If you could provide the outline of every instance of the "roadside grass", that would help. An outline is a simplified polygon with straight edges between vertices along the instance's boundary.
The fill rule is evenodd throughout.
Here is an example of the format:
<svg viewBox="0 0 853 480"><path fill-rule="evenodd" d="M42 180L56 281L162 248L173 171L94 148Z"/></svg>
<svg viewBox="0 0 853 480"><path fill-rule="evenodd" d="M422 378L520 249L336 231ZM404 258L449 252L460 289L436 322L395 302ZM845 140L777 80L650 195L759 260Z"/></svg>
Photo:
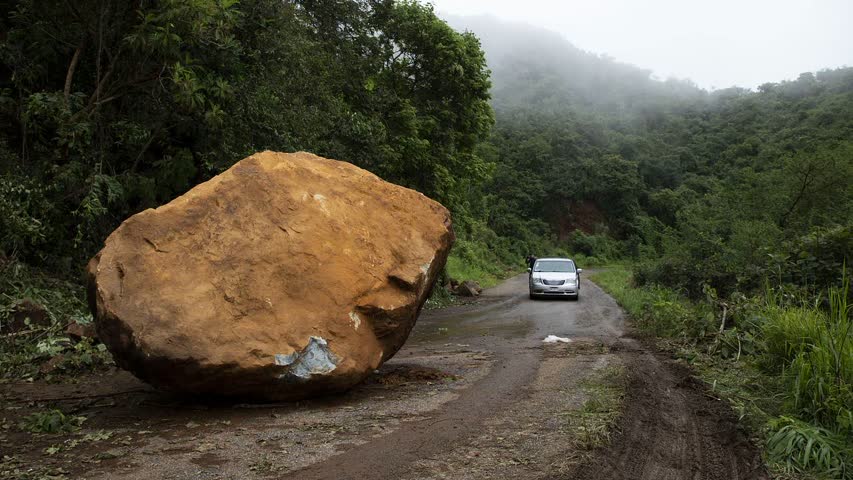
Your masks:
<svg viewBox="0 0 853 480"><path fill-rule="evenodd" d="M627 389L627 377L624 367L620 365L610 365L594 373L592 377L582 382L580 386L587 399L579 409L563 413L564 428L573 435L577 446L584 450L591 450L605 446L609 444L622 414L625 394Z"/></svg>
<svg viewBox="0 0 853 480"><path fill-rule="evenodd" d="M523 258L514 256L505 249L492 249L484 242L459 238L454 246L448 258L445 270L445 277L436 284L426 306L429 309L443 308L459 303L458 299L450 294L442 287L445 280L452 279L460 282L468 280L475 281L483 288L491 288L511 277L525 272L526 267L522 263ZM547 242L535 249L539 257L571 257L580 268L588 268L612 264L602 257L588 256L581 253L572 254L563 247Z"/></svg>
<svg viewBox="0 0 853 480"><path fill-rule="evenodd" d="M821 478L846 479L852 478L853 464L853 457L849 438L825 428L794 418L783 416L771 422L773 432L768 440L767 446L770 458L777 460L774 467L783 473L818 472Z"/></svg>
<svg viewBox="0 0 853 480"><path fill-rule="evenodd" d="M503 280L521 272L520 266L514 265L507 265L502 262L493 262L492 255L477 251L474 255L469 254L463 245L460 250L454 249L448 259L446 269L448 277L461 281L470 280L478 282L484 288L489 288L495 286Z"/></svg>
<svg viewBox="0 0 853 480"><path fill-rule="evenodd" d="M829 290L824 303L809 303L804 299L786 297L771 290L756 298L733 298L725 303L727 319L723 321L720 302L711 294L705 302L691 302L669 289L652 286L635 286L629 266L616 266L592 275L591 279L614 297L631 316L639 331L655 336L662 347L688 363L708 386L711 394L727 400L758 444L763 445L768 468L776 478L853 479L853 330L846 286Z"/></svg>
<svg viewBox="0 0 853 480"><path fill-rule="evenodd" d="M594 273L589 278L616 299L619 304L632 316L638 316L641 311L646 305L650 305L655 298L652 292L648 290L635 288L631 285L631 271L625 266L611 266L601 271Z"/></svg>

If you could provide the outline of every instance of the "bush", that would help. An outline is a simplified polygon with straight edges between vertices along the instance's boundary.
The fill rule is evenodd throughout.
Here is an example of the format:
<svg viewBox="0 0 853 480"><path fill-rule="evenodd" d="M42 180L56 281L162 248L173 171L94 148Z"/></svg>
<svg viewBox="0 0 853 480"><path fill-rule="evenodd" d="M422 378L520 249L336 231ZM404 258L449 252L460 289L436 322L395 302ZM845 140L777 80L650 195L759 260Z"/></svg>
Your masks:
<svg viewBox="0 0 853 480"><path fill-rule="evenodd" d="M18 252L26 248L41 244L50 234L49 222L44 221L51 206L44 197L44 189L36 185L31 180L24 177L6 174L0 176L0 251L9 253Z"/></svg>
<svg viewBox="0 0 853 480"><path fill-rule="evenodd" d="M853 259L853 225L824 229L814 229L808 234L789 242L786 242L782 251L772 257L773 263L768 272L770 278L775 279L780 283L787 283L796 285L816 287L820 289L831 286L842 287L845 279L839 272L846 272L845 265L849 265Z"/></svg>
<svg viewBox="0 0 853 480"><path fill-rule="evenodd" d="M491 248L484 242L459 239L454 246L446 266L448 276L460 281L469 280L477 281L484 287L489 287L498 283L514 267L516 271L520 271L521 256L516 262L509 261L508 255L501 256L496 250Z"/></svg>
<svg viewBox="0 0 853 480"><path fill-rule="evenodd" d="M647 257L636 267L636 278L639 285L663 285L685 293L689 298L698 299L702 297L703 285L710 285L725 298L738 291L758 295L768 281L773 287L808 289L812 291L842 286L843 275L839 275L853 251L853 226L848 226L814 230L804 236L779 244L774 239L779 233L763 222L736 222L727 238L716 234L707 234L694 241L673 238L663 247L664 255ZM762 241L765 236L771 240Z"/></svg>
<svg viewBox="0 0 853 480"><path fill-rule="evenodd" d="M569 237L568 242L568 247L572 252L606 261L612 261L625 257L624 244L605 234L587 234L579 230L575 230Z"/></svg>
<svg viewBox="0 0 853 480"><path fill-rule="evenodd" d="M702 375L715 391L723 393L756 430L768 430L768 459L784 471L818 474L819 478L853 479L853 347L853 323L848 302L849 282L845 280L842 287L829 288L826 302L815 300L809 305L803 299L816 297L788 287L767 289L764 297L748 298L738 294L725 299L717 298L712 289L706 288L705 302L690 302L670 289L654 285L641 287L632 284L631 271L622 267L594 274L593 279L615 297L644 331L663 337L679 339L675 344L679 355L695 365L708 364L715 366ZM718 309L726 305L729 320L724 330L718 333L719 323Z"/></svg>
<svg viewBox="0 0 853 480"><path fill-rule="evenodd" d="M853 479L853 451L845 438L826 429L792 418L783 416L771 423L772 432L767 443L769 459L787 473L795 472L804 473L808 472L821 474L831 478L847 480Z"/></svg>
<svg viewBox="0 0 853 480"><path fill-rule="evenodd" d="M689 342L698 341L713 329L714 316L712 312L702 304L690 304L674 291L661 287L651 288L653 296L653 301L645 306L640 315L640 326L649 332L661 337L680 338Z"/></svg>
<svg viewBox="0 0 853 480"><path fill-rule="evenodd" d="M52 409L47 411L35 413L24 418L19 426L23 430L35 433L47 433L52 434L66 432L71 432L79 428L86 418L81 416L75 416L67 415L57 409Z"/></svg>
<svg viewBox="0 0 853 480"><path fill-rule="evenodd" d="M832 288L829 293L830 303L828 312L816 306L789 308L780 307L773 299L764 310L764 317L761 329L765 343L763 363L770 370L783 374L788 384L788 394L789 408L801 418L810 420L839 433L853 436L853 329L847 297L848 283L842 288Z"/></svg>
<svg viewBox="0 0 853 480"><path fill-rule="evenodd" d="M94 345L90 339L84 339L74 344L65 334L65 326L72 322L83 324L93 321L85 301L84 288L77 283L47 275L18 262L0 260L0 325L5 322L18 303L26 298L42 307L47 313L48 321L43 325L29 325L27 329L14 335L0 335L0 379L31 379L41 376L40 365L53 357L62 354L61 361L53 366L56 373L77 373L96 370L112 364L111 356L103 344Z"/></svg>

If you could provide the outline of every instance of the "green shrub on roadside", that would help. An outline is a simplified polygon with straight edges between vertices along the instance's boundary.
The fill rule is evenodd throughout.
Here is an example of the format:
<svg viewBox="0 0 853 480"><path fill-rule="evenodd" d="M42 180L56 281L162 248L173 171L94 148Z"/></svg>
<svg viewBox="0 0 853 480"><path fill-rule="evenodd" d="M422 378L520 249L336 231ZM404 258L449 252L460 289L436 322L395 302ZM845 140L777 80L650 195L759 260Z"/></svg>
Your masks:
<svg viewBox="0 0 853 480"><path fill-rule="evenodd" d="M816 306L787 308L771 302L765 309L761 329L765 344L762 360L764 365L772 371L780 372L787 381L790 408L798 417L815 422L836 432L853 437L853 322L850 317L850 307L847 303L847 291L849 284L845 282L844 287L830 289L828 312Z"/></svg>
<svg viewBox="0 0 853 480"><path fill-rule="evenodd" d="M786 472L806 473L811 472L830 478L848 480L853 478L853 450L848 439L843 436L826 429L792 418L783 416L771 423L772 433L768 441L769 460Z"/></svg>
<svg viewBox="0 0 853 480"><path fill-rule="evenodd" d="M765 307L760 313L760 328L765 344L765 354L763 358L763 363L768 370L780 373L784 371L798 354L810 346L815 339L819 339L824 314L817 310L804 307L788 308L772 304Z"/></svg>
<svg viewBox="0 0 853 480"><path fill-rule="evenodd" d="M47 411L35 413L24 418L19 426L23 430L33 433L47 433L52 434L66 432L71 432L79 428L82 423L86 420L87 417L67 415L57 409L52 409Z"/></svg>
<svg viewBox="0 0 853 480"><path fill-rule="evenodd" d="M625 244L606 234L587 234L580 230L576 230L569 236L568 243L568 249L575 253L605 261L611 261L620 259L625 256L624 248Z"/></svg>
<svg viewBox="0 0 853 480"><path fill-rule="evenodd" d="M504 277L512 264L501 258L484 243L465 240L458 240L449 257L446 268L449 277L460 281L469 280L477 281L484 287L489 287L497 284L500 279ZM515 268L520 271L520 265Z"/></svg>
<svg viewBox="0 0 853 480"><path fill-rule="evenodd" d="M707 332L713 328L713 315L702 306L688 303L674 292L664 288L654 288L653 291L655 298L651 304L647 304L642 312L640 325L645 330L658 336L680 338L689 341L697 341L705 336Z"/></svg>
<svg viewBox="0 0 853 480"><path fill-rule="evenodd" d="M86 324L92 321L85 300L84 288L75 282L50 276L13 260L0 260L0 325L5 325L15 308L22 300L27 299L44 309L48 318L46 324L30 324L22 331L0 335L0 379L29 379L59 373L67 374L93 371L112 365L112 359L104 345L95 343L88 338L73 343L65 332L65 326L72 322ZM49 360L53 362L49 371L42 372L39 367Z"/></svg>
<svg viewBox="0 0 853 480"><path fill-rule="evenodd" d="M0 174L0 251L7 252L16 252L26 248L41 244L51 231L49 223L44 220L51 207L44 196L45 188L40 186L30 178L25 176L6 174Z"/></svg>
<svg viewBox="0 0 853 480"><path fill-rule="evenodd" d="M738 291L761 294L762 286L768 281L776 288L806 290L813 295L818 291L832 286L841 287L845 275L838 276L845 264L853 260L853 226L847 225L812 229L803 235L781 242L773 226L762 222L716 222L715 227L723 231L694 233L696 238L668 239L662 252L644 256L635 269L635 277L639 285L662 285L676 290L695 300L701 299L704 285L710 285L725 298ZM703 227L710 227L701 220L695 220ZM851 273L845 272L848 279Z"/></svg>

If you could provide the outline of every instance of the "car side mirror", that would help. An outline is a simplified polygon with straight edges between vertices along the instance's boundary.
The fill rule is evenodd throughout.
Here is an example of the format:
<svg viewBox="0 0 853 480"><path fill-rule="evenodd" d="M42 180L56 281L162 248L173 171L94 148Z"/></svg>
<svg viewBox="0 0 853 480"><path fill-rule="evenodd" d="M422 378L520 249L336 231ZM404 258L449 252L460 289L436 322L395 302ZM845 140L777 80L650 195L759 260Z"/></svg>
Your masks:
<svg viewBox="0 0 853 480"><path fill-rule="evenodd" d="M583 272L583 269L579 268L578 267L577 272L579 274Z"/></svg>
<svg viewBox="0 0 853 480"><path fill-rule="evenodd" d="M527 272L530 273L532 272L532 268L528 267L530 268L527 268Z"/></svg>

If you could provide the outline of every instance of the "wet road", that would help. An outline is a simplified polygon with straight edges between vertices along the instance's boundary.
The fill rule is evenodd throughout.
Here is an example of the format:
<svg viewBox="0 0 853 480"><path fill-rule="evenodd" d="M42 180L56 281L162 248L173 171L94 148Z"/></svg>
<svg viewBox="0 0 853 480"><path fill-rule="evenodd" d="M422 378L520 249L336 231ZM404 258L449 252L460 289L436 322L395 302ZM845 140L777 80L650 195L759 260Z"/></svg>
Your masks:
<svg viewBox="0 0 853 480"><path fill-rule="evenodd" d="M418 461L451 450L481 433L484 421L497 416L509 406L526 401L530 395L529 387L536 379L546 354L542 341L548 335L567 337L576 342L593 342L604 346L616 344L622 336L625 317L615 301L594 284L582 278L580 298L576 301L560 298L532 300L528 298L526 274L515 277L492 289L486 290L476 304L427 312L421 316L405 348L398 354L398 358L406 358L407 348L416 350L450 342L485 351L493 356L494 364L487 376L461 393L458 399L445 405L422 421L407 424L393 433L295 473L292 478L306 479L379 478L398 479L412 473L412 465ZM563 369L579 366L577 359L565 358ZM561 388L577 387L570 384L560 384Z"/></svg>
<svg viewBox="0 0 853 480"><path fill-rule="evenodd" d="M634 339L625 337L626 315L610 296L584 278L579 301L561 299L529 300L527 293L527 275L519 275L488 291L477 304L423 314L400 358L410 350L428 349L437 345L457 344L489 353L494 362L485 377L464 389L456 400L444 404L420 420L401 424L397 430L293 473L289 478L310 479L568 478L585 479L708 480L766 478L758 453L738 430L729 408L721 402L714 402L684 368L651 352ZM617 429L623 431L609 447L591 452L582 452L571 439L584 434L567 427L566 419L592 399L584 387L597 372L606 372L609 367L626 372L624 416ZM572 339L569 345L543 345L542 340L550 334Z"/></svg>
<svg viewBox="0 0 853 480"><path fill-rule="evenodd" d="M612 298L584 277L578 302L565 299L529 300L525 274L486 291L476 303L423 313L404 348L364 382L345 394L298 402L269 405L198 404L153 390L123 370L79 379L75 384L18 385L3 397L9 404L4 422L50 405L87 418L83 428L64 437L18 435L19 441L0 434L0 448L12 451L16 461L31 468L60 469L67 478L144 480L319 479L423 480L454 479L574 479L711 480L766 478L757 452L740 431L729 407L711 397L684 367L630 337L623 312ZM578 420L580 411L600 404L602 380L615 387L624 413L607 448L582 447L591 427ZM542 344L548 334L571 338L570 344ZM59 454L41 453L60 444Z"/></svg>

